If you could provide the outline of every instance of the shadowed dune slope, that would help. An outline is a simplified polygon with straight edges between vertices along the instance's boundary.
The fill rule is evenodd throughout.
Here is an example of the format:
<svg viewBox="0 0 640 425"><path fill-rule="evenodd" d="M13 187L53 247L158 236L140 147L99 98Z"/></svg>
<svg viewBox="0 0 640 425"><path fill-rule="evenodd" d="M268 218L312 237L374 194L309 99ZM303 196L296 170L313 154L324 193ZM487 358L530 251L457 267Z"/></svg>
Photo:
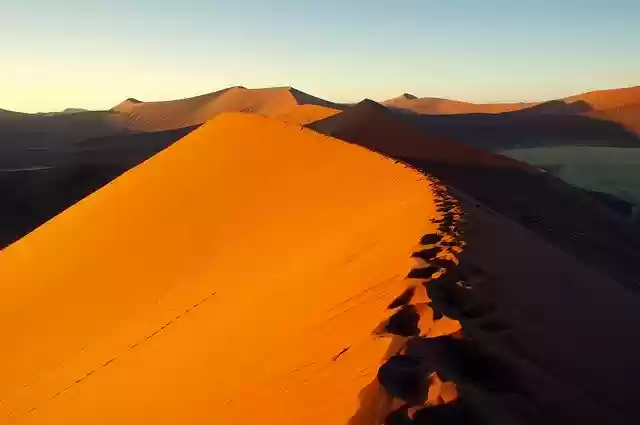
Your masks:
<svg viewBox="0 0 640 425"><path fill-rule="evenodd" d="M608 209L591 197L546 173L538 172L525 164L470 147L465 147L453 141L430 136L407 116L399 115L371 101L366 101L339 114L310 125L315 130L383 153L405 161L427 173L432 174L540 235L586 263L609 274L630 290L637 290L640 277L640 229Z"/></svg>
<svg viewBox="0 0 640 425"><path fill-rule="evenodd" d="M455 191L461 202L462 210L468 212L465 218L465 248L459 259L461 268L469 274L471 307L459 319L468 338L477 342L483 354L493 357L500 368L486 375L489 380L513 374L515 386L509 391L495 391L476 381L468 396L478 396L475 407L490 418L486 423L548 424L600 424L604 423L631 424L640 423L640 413L636 407L637 387L640 371L637 360L640 355L640 344L629 338L628 333L640 319L640 300L602 273L552 245L472 198ZM519 419L512 421L498 421L494 416L503 409Z"/></svg>
<svg viewBox="0 0 640 425"><path fill-rule="evenodd" d="M640 134L640 100L636 103L629 104L622 106L588 112L587 115L596 118L616 122L622 125L626 128L639 134Z"/></svg>
<svg viewBox="0 0 640 425"><path fill-rule="evenodd" d="M434 232L436 209L430 185L421 174L378 154L281 121L248 114L223 114L86 198L0 253L0 321L12 324L3 331L3 349L0 353L0 423L67 424L212 423L345 424L359 407L358 392L373 380L390 340L374 338L369 334L404 285L403 280L412 266L410 256L423 234Z"/></svg>
<svg viewBox="0 0 640 425"><path fill-rule="evenodd" d="M313 105L336 109L342 106L313 96L290 87L282 87L258 89L249 89L242 87L234 87L192 98L168 101L152 102L141 102L131 98L111 110L127 115L128 119L126 126L129 130L142 131L157 131L177 128L200 124L223 112L247 112L270 116L284 114L300 105Z"/></svg>
<svg viewBox="0 0 640 425"><path fill-rule="evenodd" d="M48 148L89 138L128 132L123 128L127 117L117 113L106 111L87 111L68 114L47 115L18 113L9 111L0 111L0 150L6 148Z"/></svg>

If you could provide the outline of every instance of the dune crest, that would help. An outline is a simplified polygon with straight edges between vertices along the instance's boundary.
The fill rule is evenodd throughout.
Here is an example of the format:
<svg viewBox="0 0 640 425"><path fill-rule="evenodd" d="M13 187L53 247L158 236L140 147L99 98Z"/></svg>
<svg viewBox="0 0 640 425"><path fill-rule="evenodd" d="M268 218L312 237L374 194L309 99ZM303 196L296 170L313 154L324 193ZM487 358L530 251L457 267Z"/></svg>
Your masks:
<svg viewBox="0 0 640 425"><path fill-rule="evenodd" d="M429 182L419 173L372 152L281 121L245 114L223 114L102 188L0 253L0 320L12 325L6 329L0 364L0 423L67 424L108 423L204 423L239 424L269 422L283 424L319 423L344 425L359 408L358 393L373 380L388 348L389 338L372 338L371 333L403 286L420 235L436 230L430 219L438 216Z"/></svg>

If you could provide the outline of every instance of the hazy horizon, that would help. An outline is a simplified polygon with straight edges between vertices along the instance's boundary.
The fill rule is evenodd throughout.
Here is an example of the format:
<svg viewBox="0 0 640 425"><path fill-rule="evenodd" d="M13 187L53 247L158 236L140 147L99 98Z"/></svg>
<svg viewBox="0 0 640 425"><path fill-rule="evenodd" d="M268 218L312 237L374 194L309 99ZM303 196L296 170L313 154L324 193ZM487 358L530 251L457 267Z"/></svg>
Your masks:
<svg viewBox="0 0 640 425"><path fill-rule="evenodd" d="M109 109L128 97L151 101L190 97L237 85L249 87L290 86L336 102L355 102L367 97L380 101L407 92L422 97L439 97L474 102L542 101L594 90L632 86L640 83L640 58L636 53L640 40L640 29L633 18L640 15L640 4L617 0L608 3L571 0L561 3L545 0L523 6L502 0L478 3L467 0L436 3L408 0L391 7L388 2L359 0L347 3L329 0L320 4L302 4L289 0L224 2L218 1L186 0L178 4L157 4L148 0L100 2L27 0L5 6L0 17L0 43L7 66L0 69L0 108L23 112L49 112L68 108Z"/></svg>

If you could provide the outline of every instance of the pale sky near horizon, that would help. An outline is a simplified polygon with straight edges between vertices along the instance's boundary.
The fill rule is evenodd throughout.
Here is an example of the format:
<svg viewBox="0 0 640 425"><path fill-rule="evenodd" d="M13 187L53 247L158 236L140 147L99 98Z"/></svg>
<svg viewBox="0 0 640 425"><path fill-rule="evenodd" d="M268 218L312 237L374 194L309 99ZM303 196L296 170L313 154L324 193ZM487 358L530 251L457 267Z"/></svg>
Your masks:
<svg viewBox="0 0 640 425"><path fill-rule="evenodd" d="M552 99L590 90L640 85L640 0L542 0L523 2L508 0L397 0L328 0L312 2L293 0L184 0L177 2L139 0L0 0L0 108L27 112L54 111L69 107L108 109L128 97L149 101L188 97L235 85L257 87L290 85L314 95L339 102L358 101L366 97L380 101L406 92L422 97L444 97L478 102Z"/></svg>

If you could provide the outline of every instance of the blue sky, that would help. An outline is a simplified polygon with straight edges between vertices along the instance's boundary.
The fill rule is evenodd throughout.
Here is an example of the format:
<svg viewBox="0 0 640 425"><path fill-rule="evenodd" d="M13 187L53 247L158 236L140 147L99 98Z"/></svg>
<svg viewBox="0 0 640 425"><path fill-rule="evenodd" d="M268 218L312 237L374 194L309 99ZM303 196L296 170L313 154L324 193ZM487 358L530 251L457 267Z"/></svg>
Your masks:
<svg viewBox="0 0 640 425"><path fill-rule="evenodd" d="M481 102L488 101L543 100L589 90L640 84L640 2L633 0L538 0L534 2L495 0L397 0L325 0L321 1L277 0L185 0L169 3L147 0L0 0L0 108L31 112L77 107L107 109L127 97L149 100L172 99L210 92L233 84L251 87L290 85L312 94L337 101L356 101L366 97L381 100L406 92L421 96L434 96Z"/></svg>

